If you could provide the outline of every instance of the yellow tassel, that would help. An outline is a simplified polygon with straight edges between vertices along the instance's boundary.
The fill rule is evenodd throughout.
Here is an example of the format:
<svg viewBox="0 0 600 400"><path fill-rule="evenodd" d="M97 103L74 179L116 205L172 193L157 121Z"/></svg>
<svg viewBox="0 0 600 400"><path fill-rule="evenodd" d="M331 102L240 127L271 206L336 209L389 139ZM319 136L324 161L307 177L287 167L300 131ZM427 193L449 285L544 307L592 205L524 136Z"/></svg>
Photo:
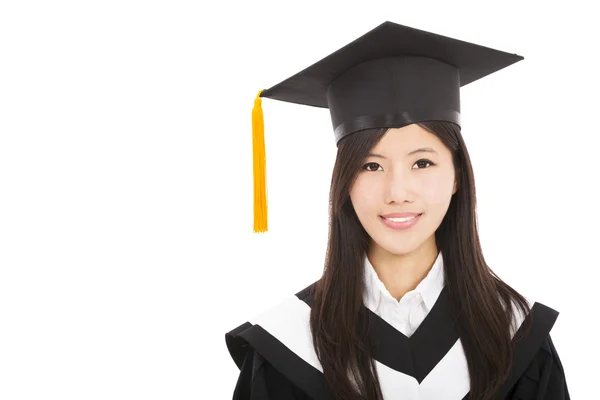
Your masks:
<svg viewBox="0 0 600 400"><path fill-rule="evenodd" d="M260 97L262 89L255 98L252 115L253 160L254 188L254 232L266 232L268 229L267 206L266 177L266 158L264 136L264 126L263 113L261 105L262 101Z"/></svg>

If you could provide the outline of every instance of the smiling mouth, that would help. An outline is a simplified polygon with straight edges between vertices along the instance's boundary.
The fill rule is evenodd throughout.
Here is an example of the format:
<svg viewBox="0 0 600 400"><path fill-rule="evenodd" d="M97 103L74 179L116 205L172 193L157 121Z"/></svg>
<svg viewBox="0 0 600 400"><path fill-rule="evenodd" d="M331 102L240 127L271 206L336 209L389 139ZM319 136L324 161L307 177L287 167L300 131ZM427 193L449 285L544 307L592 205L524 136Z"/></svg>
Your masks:
<svg viewBox="0 0 600 400"><path fill-rule="evenodd" d="M422 215L423 214L419 214L409 217L400 217L390 218L386 218L382 216L380 217L382 218L389 221L394 222L405 222L413 220L418 217Z"/></svg>
<svg viewBox="0 0 600 400"><path fill-rule="evenodd" d="M418 224L419 220L423 213L408 217L391 217L387 218L382 216L379 216L383 224L388 228L392 229L396 231L400 231L409 229Z"/></svg>

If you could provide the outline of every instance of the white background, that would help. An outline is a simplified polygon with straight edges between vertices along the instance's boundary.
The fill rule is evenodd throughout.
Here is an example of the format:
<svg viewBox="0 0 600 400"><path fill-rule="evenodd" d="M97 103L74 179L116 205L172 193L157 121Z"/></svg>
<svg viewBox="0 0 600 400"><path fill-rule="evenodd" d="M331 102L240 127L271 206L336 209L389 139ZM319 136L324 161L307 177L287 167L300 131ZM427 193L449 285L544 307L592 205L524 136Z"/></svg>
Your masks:
<svg viewBox="0 0 600 400"><path fill-rule="evenodd" d="M598 195L598 114L599 70L596 14L583 2L446 2L438 4L422 1L269 2L123 1L4 1L0 7L0 399L230 399L239 373L226 348L224 334L272 304L314 282L321 274L326 246L328 190L336 149L328 110L263 99L269 198L269 233L252 234L252 191L251 110L256 93L284 80L387 20L524 56L524 60L462 89L462 128L476 175L480 232L487 263L518 291L561 312L551 333L566 371L572 398L580 400L596 390L600 352L597 345Z"/></svg>

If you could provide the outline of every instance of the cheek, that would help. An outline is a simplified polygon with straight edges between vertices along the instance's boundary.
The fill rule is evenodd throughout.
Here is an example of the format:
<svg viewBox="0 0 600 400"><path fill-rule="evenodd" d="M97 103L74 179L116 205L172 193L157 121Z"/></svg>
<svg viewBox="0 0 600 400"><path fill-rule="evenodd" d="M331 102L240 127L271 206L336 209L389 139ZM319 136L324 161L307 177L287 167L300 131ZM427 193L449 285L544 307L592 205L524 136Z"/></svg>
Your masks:
<svg viewBox="0 0 600 400"><path fill-rule="evenodd" d="M357 215L372 214L372 210L376 208L378 204L377 194L378 192L369 184L367 180L362 180L359 178L355 183L350 192L350 197L354 208Z"/></svg>
<svg viewBox="0 0 600 400"><path fill-rule="evenodd" d="M439 206L446 207L449 203L451 199L453 187L453 177L432 177L423 184L421 192L422 200L431 206Z"/></svg>

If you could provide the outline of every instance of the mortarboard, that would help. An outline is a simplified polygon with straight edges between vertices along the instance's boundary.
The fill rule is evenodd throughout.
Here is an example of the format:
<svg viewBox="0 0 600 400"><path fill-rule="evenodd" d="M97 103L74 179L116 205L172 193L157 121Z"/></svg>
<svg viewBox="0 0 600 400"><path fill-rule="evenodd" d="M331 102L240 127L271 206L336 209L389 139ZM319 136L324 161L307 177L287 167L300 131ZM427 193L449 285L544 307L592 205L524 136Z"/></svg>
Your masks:
<svg viewBox="0 0 600 400"><path fill-rule="evenodd" d="M437 120L452 122L460 125L460 87L493 73L523 59L521 56L386 21L370 31L331 54L287 79L268 89L259 91L254 102L252 113L254 184L254 232L266 232L268 228L266 185L266 164L263 115L260 98L267 98L316 107L329 108L332 122L336 145L346 136L362 129L384 127L400 127L418 122Z"/></svg>

